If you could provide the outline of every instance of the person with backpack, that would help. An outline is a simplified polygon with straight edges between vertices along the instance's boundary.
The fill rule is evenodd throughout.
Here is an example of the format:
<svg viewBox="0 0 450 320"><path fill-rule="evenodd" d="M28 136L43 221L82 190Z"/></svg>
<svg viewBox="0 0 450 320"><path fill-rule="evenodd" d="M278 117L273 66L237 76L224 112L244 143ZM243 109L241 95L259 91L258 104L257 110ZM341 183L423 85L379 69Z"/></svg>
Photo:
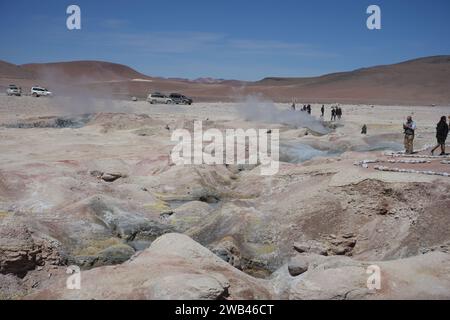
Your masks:
<svg viewBox="0 0 450 320"><path fill-rule="evenodd" d="M446 155L445 148L446 141L449 131L449 125L447 124L447 120L445 116L442 116L438 124L437 123L436 134L437 142L438 144L431 151L431 155L434 155L434 151L438 148L440 147L441 148L441 152L440 156L442 156Z"/></svg>

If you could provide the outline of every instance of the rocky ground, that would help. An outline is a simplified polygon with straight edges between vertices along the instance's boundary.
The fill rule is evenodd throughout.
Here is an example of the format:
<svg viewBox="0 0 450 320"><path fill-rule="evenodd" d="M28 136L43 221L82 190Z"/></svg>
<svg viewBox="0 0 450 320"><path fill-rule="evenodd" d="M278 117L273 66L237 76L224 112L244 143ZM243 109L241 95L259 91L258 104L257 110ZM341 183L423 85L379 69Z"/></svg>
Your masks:
<svg viewBox="0 0 450 320"><path fill-rule="evenodd" d="M327 133L320 134L276 115L271 119L249 118L241 113L242 104L204 103L191 106L157 106L142 102L81 100L62 98L0 97L0 299L275 299L450 299L450 177L418 173L375 170L375 164L363 165L365 160L382 159L385 166L392 159L412 159L384 155L387 150L401 150L402 136L401 126L405 116L412 113L419 126L416 144L419 149L434 142L434 127L441 115L450 114L449 108L414 107L344 106L344 118L335 124L323 123ZM170 140L173 130L179 128L193 129L193 120L203 120L205 128L253 128L280 129L282 162L279 173L273 176L261 176L258 167L217 165L175 166L170 162L170 153L175 143ZM450 166L444 159L426 158L423 150L423 163L394 163L399 168L416 168L450 173ZM81 290L66 289L68 265L81 266ZM381 290L370 290L367 286L367 267L377 265L381 271ZM368 125L368 136L359 135L363 124ZM313 106L313 116L318 114L318 106ZM280 110L289 106L277 105Z"/></svg>

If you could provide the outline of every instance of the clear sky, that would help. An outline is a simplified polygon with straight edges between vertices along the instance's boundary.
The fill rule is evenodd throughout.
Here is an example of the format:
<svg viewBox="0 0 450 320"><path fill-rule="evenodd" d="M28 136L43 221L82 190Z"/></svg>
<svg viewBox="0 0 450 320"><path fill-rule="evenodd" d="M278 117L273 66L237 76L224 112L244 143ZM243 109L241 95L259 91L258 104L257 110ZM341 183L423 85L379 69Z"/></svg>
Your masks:
<svg viewBox="0 0 450 320"><path fill-rule="evenodd" d="M313 1L295 0L166 0L162 1L148 0L41 0L37 1L21 0L8 1L0 0L0 59L17 64L33 62L48 62L78 60L102 60L126 64L146 74L155 76L192 78L203 77L254 80L269 76L310 76L376 65L393 63L424 56L450 54L450 0L317 0ZM70 31L66 29L66 7L74 3L81 7L82 30ZM382 14L382 30L369 31L366 26L366 8L372 4L380 5Z"/></svg>

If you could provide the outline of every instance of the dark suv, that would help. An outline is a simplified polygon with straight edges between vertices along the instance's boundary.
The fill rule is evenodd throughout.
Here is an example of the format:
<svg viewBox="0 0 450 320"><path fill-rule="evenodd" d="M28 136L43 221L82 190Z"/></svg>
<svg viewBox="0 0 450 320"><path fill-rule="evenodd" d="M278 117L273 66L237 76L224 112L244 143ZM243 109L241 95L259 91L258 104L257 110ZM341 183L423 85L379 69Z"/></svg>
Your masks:
<svg viewBox="0 0 450 320"><path fill-rule="evenodd" d="M194 102L193 101L192 99L180 94L176 93L171 93L169 97L175 104L183 104L190 105Z"/></svg>

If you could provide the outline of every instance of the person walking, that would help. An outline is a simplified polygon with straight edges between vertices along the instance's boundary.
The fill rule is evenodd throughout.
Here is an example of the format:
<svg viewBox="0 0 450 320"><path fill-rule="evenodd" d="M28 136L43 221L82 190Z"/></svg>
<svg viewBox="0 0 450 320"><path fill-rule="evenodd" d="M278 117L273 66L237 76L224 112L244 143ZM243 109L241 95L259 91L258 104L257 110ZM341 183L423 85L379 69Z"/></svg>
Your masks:
<svg viewBox="0 0 450 320"><path fill-rule="evenodd" d="M408 154L413 154L414 150L413 145L415 136L416 124L413 120L411 116L408 116L407 119L406 123L403 124L404 133L405 135L404 139L405 153Z"/></svg>
<svg viewBox="0 0 450 320"><path fill-rule="evenodd" d="M335 107L332 107L331 114L331 121L334 121L336 118L336 111Z"/></svg>
<svg viewBox="0 0 450 320"><path fill-rule="evenodd" d="M324 105L322 105L321 110L321 116L323 119L324 115L325 109Z"/></svg>
<svg viewBox="0 0 450 320"><path fill-rule="evenodd" d="M447 120L445 116L443 116L437 125L436 132L437 143L438 143L431 151L431 155L434 155L434 151L438 148L440 147L441 148L441 152L440 156L442 156L446 155L445 149L446 145L446 141L449 131L449 125L447 124Z"/></svg>

